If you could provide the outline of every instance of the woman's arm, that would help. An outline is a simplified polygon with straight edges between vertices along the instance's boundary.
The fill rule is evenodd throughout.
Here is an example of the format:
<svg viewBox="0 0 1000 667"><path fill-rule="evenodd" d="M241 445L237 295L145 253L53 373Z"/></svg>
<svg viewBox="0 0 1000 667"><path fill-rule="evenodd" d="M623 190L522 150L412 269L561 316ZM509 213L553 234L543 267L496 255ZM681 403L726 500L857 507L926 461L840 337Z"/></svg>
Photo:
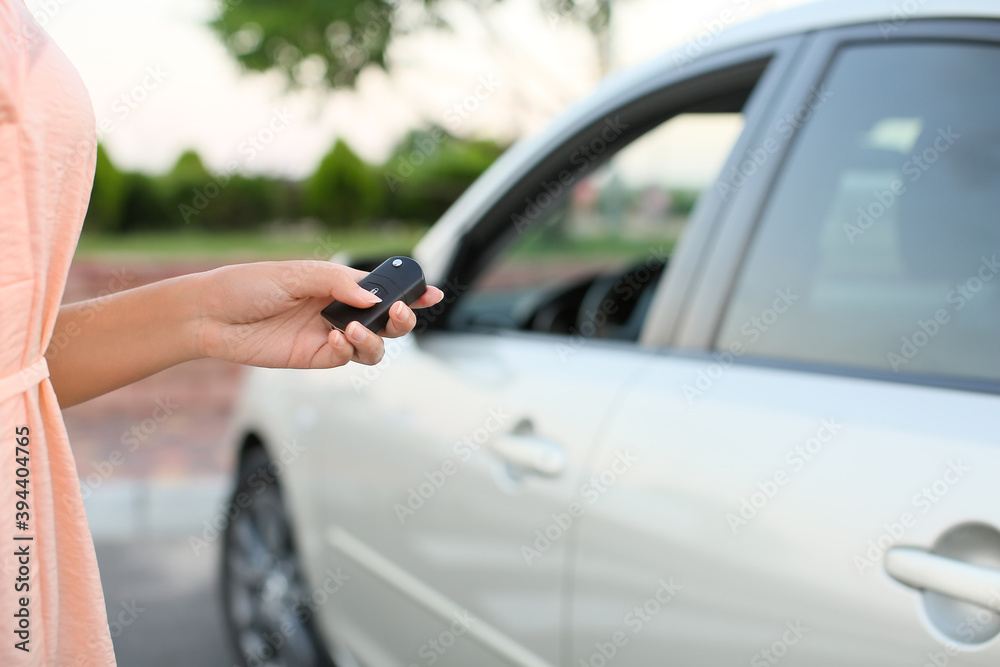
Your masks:
<svg viewBox="0 0 1000 667"><path fill-rule="evenodd" d="M384 351L382 338L353 323L345 335L331 328L318 314L332 299L358 307L372 306L375 297L356 284L366 273L327 262L295 261L236 265L170 279L97 299L63 306L58 315L52 341L46 353L52 383L62 408L74 405L145 377L183 361L209 356L250 365L285 368L331 368L352 360L369 365L379 362ZM395 337L410 332L416 321L411 310L399 302L390 311L390 321L380 336ZM431 286L412 307L426 307L438 302L443 294Z"/></svg>

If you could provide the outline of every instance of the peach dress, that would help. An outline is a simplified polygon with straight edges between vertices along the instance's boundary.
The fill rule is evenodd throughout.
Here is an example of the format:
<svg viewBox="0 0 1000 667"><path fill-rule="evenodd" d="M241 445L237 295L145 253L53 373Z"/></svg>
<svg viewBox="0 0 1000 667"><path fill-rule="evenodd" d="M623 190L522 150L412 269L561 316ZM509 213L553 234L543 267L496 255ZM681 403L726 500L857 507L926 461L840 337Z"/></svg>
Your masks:
<svg viewBox="0 0 1000 667"><path fill-rule="evenodd" d="M88 94L75 69L31 16L21 0L0 0L0 490L0 664L4 667L39 666L72 667L109 666L115 662L95 554L86 519L74 460L44 357L53 329L92 185L96 149L95 120ZM28 446L17 450L17 431L28 433ZM26 514L18 515L17 502L27 501ZM25 623L28 643L18 648ZM16 524L24 519L26 530Z"/></svg>

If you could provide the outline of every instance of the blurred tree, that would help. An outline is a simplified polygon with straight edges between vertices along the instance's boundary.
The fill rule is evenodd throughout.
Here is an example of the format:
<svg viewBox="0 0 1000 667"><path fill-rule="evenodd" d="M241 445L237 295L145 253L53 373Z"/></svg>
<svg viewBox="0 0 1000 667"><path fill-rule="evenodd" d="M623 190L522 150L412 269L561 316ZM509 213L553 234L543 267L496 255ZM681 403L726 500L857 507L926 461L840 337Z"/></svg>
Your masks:
<svg viewBox="0 0 1000 667"><path fill-rule="evenodd" d="M120 231L123 222L122 214L127 192L126 188L127 184L125 175L114 166L103 145L99 144L97 148L96 165L93 188L85 220L84 233L104 233Z"/></svg>
<svg viewBox="0 0 1000 667"><path fill-rule="evenodd" d="M437 126L427 130L413 131L398 145L382 170L383 181L378 185L389 190L386 212L393 219L424 224L433 223L506 148L492 140L471 140L456 138Z"/></svg>
<svg viewBox="0 0 1000 667"><path fill-rule="evenodd" d="M189 149L181 154L171 171L167 174L166 179L180 183L187 183L202 184L211 177L200 156L195 150Z"/></svg>
<svg viewBox="0 0 1000 667"><path fill-rule="evenodd" d="M677 189L671 191L671 209L675 214L685 216L690 215L701 193L697 190L685 189Z"/></svg>
<svg viewBox="0 0 1000 667"><path fill-rule="evenodd" d="M215 174L210 173L196 152L188 151L182 154L171 171L159 180L159 185L170 208L177 212L172 217L175 226L188 226L213 231L256 230L262 224L291 214L288 188L286 182L265 177L247 177L237 174L223 172Z"/></svg>
<svg viewBox="0 0 1000 667"><path fill-rule="evenodd" d="M292 87L326 86L334 89L353 87L360 72L369 64L387 70L386 52L393 39L421 27L447 28L448 24L441 11L442 0L289 0L280 4L269 0L243 0L239 2L224 2L219 16L210 24L230 52L246 70L257 71L277 70ZM612 0L540 0L542 8L548 15L573 21L586 27L595 38L601 76L610 70L610 30L612 15ZM476 11L485 28L495 38L486 10L502 0L461 0Z"/></svg>
<svg viewBox="0 0 1000 667"><path fill-rule="evenodd" d="M247 177L225 173L211 174L196 151L189 150L183 153L169 172L158 176L119 171L115 166L103 147L99 145L94 183L84 229L88 233L116 233L148 230L179 229L186 227L215 231L228 231L258 229L262 224L280 219L291 220L301 216L300 183L265 177Z"/></svg>
<svg viewBox="0 0 1000 667"><path fill-rule="evenodd" d="M162 200L172 212L163 224L169 227L177 227L190 226L196 228L207 228L206 219L212 211L208 211L210 205L221 193L221 185L208 171L198 153L193 150L186 150L179 158L171 170L156 181Z"/></svg>
<svg viewBox="0 0 1000 667"><path fill-rule="evenodd" d="M586 27L594 38L597 54L599 76L604 77L611 71L612 65L611 35L612 15L612 0L541 0L543 9L552 15L567 18Z"/></svg>
<svg viewBox="0 0 1000 667"><path fill-rule="evenodd" d="M150 229L163 229L177 226L178 215L176 209L169 206L164 197L162 185L155 179L145 174L128 172L124 176L124 195L121 212L120 224L116 231L126 232L139 231Z"/></svg>
<svg viewBox="0 0 1000 667"><path fill-rule="evenodd" d="M353 86L360 71L369 63L385 69L385 51L392 37L405 29L403 15L409 15L413 26L432 20L433 14L428 10L437 0L291 0L282 4L268 0L244 0L238 3L223 3L220 15L211 24L230 52L246 69L255 71L278 70L292 86L311 86L323 82L333 88Z"/></svg>
<svg viewBox="0 0 1000 667"><path fill-rule="evenodd" d="M371 220L381 215L384 196L384 186L376 172L358 156L345 142L338 140L322 160L315 173L303 185L303 202L306 214L323 220L329 226L344 227Z"/></svg>
<svg viewBox="0 0 1000 667"><path fill-rule="evenodd" d="M239 175L234 175L228 178L216 175L214 183L218 186L218 194L209 199L207 195L216 191L208 184L203 187L205 206L200 216L200 227L212 231L245 231L258 229L264 224L284 216L283 203L285 191L283 181L262 177L246 177Z"/></svg>

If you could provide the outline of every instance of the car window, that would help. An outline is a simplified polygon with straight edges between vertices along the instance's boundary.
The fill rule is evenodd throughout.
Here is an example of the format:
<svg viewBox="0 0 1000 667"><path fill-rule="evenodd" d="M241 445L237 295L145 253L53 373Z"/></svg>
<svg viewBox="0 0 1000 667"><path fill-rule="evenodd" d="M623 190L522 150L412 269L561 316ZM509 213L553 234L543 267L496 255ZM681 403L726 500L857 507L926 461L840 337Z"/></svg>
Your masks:
<svg viewBox="0 0 1000 667"><path fill-rule="evenodd" d="M822 100L797 137L761 217L716 341L716 348L754 356L814 362L914 374L1000 380L1000 278L1000 48L991 45L937 42L851 47L840 52L822 86Z"/></svg>
<svg viewBox="0 0 1000 667"><path fill-rule="evenodd" d="M565 185L555 176L541 194L513 222L514 232L498 241L491 260L453 310L451 328L494 328L636 340L655 286L701 191L713 181L742 129L744 120L738 111L678 114L642 135L597 168L587 174L589 144L569 159L582 173Z"/></svg>

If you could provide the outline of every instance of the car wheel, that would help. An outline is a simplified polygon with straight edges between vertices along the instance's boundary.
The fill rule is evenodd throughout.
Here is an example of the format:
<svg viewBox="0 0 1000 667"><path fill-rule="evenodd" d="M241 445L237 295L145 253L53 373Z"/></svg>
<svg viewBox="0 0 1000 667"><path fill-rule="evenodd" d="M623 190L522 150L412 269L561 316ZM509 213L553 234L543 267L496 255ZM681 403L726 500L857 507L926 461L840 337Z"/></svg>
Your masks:
<svg viewBox="0 0 1000 667"><path fill-rule="evenodd" d="M268 469L270 460L263 447L253 447L242 456L237 485L229 507L233 510L224 535L222 579L223 608L236 653L245 667L334 667L314 625L314 611L294 544L291 528L277 479Z"/></svg>

